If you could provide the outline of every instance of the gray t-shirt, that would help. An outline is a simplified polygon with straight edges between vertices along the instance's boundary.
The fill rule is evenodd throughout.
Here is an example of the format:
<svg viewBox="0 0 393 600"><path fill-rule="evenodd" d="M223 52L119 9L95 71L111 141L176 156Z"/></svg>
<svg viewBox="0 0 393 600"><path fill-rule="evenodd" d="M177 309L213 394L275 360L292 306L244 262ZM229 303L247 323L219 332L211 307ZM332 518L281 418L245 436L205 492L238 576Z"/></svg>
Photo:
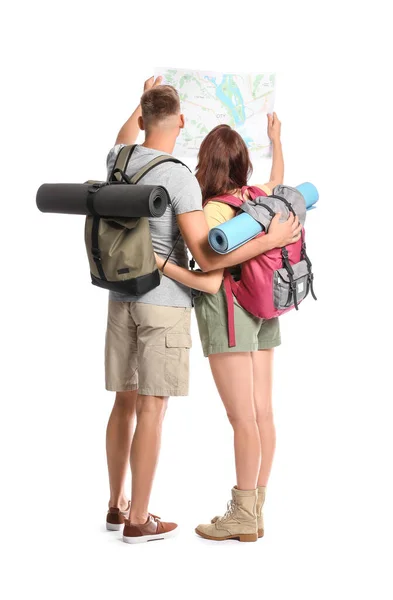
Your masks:
<svg viewBox="0 0 393 600"><path fill-rule="evenodd" d="M202 210L202 198L199 185L194 175L183 165L169 162L157 166L144 176L139 185L160 185L166 188L169 194L171 202L163 216L159 218L149 218L153 246L156 253L163 257L168 256L179 233L176 215L193 211ZM191 294L190 289L168 278L164 275L159 286L147 293L138 297L110 291L110 299L116 301L139 302L164 306L191 307ZM127 168L126 174L131 177L153 159L167 153L137 145L132 155ZM188 268L188 261L187 252L184 240L180 238L171 256L170 261L184 267ZM112 170L117 154L124 145L117 145L108 153L107 164L108 172Z"/></svg>

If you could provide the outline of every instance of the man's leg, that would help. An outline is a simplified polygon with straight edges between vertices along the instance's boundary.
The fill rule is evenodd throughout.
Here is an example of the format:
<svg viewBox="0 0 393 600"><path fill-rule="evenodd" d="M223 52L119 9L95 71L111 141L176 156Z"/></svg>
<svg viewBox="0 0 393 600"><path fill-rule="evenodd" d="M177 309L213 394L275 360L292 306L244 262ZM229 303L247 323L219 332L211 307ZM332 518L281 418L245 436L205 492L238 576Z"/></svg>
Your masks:
<svg viewBox="0 0 393 600"><path fill-rule="evenodd" d="M128 501L124 489L124 484L129 464L130 452L135 419L138 388L138 363L136 326L130 313L130 303L126 302L109 301L108 310L108 319L105 354L106 389L112 391L116 390L116 398L107 427L106 438L107 457L110 487L110 507L119 508L124 511L127 507Z"/></svg>
<svg viewBox="0 0 393 600"><path fill-rule="evenodd" d="M130 313L137 330L138 377L139 391L136 410L137 414L137 423L131 448L132 494L130 517L126 524L123 536L124 541L131 543L153 539L160 539L153 536L165 536L177 528L175 523L158 522L154 517L149 516L148 506L160 449L162 427L169 396L180 396L188 394L189 349L191 345L190 330L190 308L153 305L136 302L130 304Z"/></svg>
<svg viewBox="0 0 393 600"><path fill-rule="evenodd" d="M109 419L106 434L106 446L110 488L110 497L109 506L119 508L123 511L127 509L128 503L127 495L125 494L124 487L129 465L130 453L133 434L136 410L137 396L137 390L135 391L117 392L114 405Z"/></svg>
<svg viewBox="0 0 393 600"><path fill-rule="evenodd" d="M129 521L134 524L145 524L148 518L148 508L151 491L159 454L161 442L162 425L166 410L168 401L167 397L139 395L137 401L137 423L131 449L132 491L132 500Z"/></svg>
<svg viewBox="0 0 393 600"><path fill-rule="evenodd" d="M137 423L131 449L132 495L130 523L145 524L148 518L148 505L160 449L162 425L166 410L169 396L179 396L188 394L189 349L191 345L190 332L190 308L151 305L137 302L130 305L131 314L137 328L138 368L139 390L137 405Z"/></svg>

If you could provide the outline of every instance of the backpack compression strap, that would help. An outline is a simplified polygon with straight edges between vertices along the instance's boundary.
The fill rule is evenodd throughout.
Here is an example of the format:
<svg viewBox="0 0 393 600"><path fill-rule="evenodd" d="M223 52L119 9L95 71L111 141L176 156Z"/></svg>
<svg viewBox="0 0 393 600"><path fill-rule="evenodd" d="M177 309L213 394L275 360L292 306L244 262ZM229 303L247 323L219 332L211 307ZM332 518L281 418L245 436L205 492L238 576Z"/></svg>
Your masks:
<svg viewBox="0 0 393 600"><path fill-rule="evenodd" d="M227 315L228 337L228 346L231 348L236 346L235 325L234 306L234 302L232 288L232 282L234 281L231 274L230 274L229 270L225 270L224 275L224 289L227 301Z"/></svg>

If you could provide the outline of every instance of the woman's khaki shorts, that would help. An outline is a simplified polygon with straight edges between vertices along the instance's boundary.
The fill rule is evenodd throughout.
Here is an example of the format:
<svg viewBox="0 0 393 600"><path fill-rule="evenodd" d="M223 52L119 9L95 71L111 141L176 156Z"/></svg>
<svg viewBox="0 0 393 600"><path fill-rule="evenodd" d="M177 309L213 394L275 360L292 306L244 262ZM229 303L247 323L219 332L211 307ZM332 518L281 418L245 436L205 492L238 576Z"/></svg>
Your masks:
<svg viewBox="0 0 393 600"><path fill-rule="evenodd" d="M112 391L138 390L140 395L169 396L184 396L188 394L189 378L189 350L191 346L190 325L190 308L151 305L138 302L127 302L109 301L105 355L106 389Z"/></svg>
<svg viewBox="0 0 393 600"><path fill-rule="evenodd" d="M225 293L222 286L217 294L203 294L195 299L195 309L204 356L208 356L215 353L234 352L249 352L274 348L281 343L279 322L278 318L267 320L255 317L240 306L234 297L236 347L228 347L227 305Z"/></svg>

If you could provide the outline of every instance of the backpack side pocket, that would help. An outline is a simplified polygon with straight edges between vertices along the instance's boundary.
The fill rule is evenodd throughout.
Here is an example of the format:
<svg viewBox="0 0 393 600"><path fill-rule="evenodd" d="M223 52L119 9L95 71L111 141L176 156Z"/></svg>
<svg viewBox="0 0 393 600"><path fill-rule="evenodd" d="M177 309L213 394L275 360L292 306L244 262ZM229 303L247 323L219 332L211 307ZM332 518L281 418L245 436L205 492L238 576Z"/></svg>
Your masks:
<svg viewBox="0 0 393 600"><path fill-rule="evenodd" d="M290 277L285 267L274 271L273 288L274 307L279 310L284 310L293 306L294 306L294 291L291 287ZM300 303L308 295L309 289L309 276L308 267L306 261L304 260L292 266L294 274L293 277L293 284L296 289L297 302Z"/></svg>

